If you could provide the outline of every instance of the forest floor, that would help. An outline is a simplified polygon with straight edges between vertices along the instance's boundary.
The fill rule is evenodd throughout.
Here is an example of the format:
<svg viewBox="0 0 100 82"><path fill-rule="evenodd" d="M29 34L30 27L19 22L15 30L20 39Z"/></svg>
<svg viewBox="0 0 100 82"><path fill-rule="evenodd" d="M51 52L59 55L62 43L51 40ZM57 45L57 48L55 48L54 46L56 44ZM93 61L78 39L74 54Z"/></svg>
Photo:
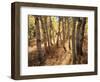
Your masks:
<svg viewBox="0 0 100 82"><path fill-rule="evenodd" d="M45 61L45 65L65 65L72 64L72 54L71 50L65 52L64 48L60 47L61 48L57 48L54 53L50 53L49 56L48 55Z"/></svg>
<svg viewBox="0 0 100 82"><path fill-rule="evenodd" d="M50 49L52 50L48 50L49 52L50 53L46 53L44 54L44 49L42 50L44 55L40 58L43 58L41 59L40 60L38 53L36 49L36 46L32 46L34 47L29 47L28 51L29 49L28 61L28 65L31 66L40 66L41 63L41 67L42 66L46 66L55 65L69 65L73 64L73 62L72 49L67 49L67 51L65 51L63 47L56 48L56 46L54 46ZM76 64L87 64L87 57L88 59L87 50L88 52L87 47L87 43L88 45L87 41L87 37L85 37L83 44L83 55L80 55L77 57ZM66 43L65 46L68 47L68 43ZM41 60L41 62L39 61ZM43 48L43 45L42 46Z"/></svg>
<svg viewBox="0 0 100 82"><path fill-rule="evenodd" d="M50 52L44 55L42 59L43 59L43 64L45 66L45 65L66 65L67 64L68 65L68 64L72 64L72 53L71 50L65 52L64 48L60 47L58 48L53 47L50 51ZM29 66L32 66L33 65L33 66L37 66L40 63L38 59L37 51L36 51L36 47L32 47L33 48L29 47L29 50L32 51L31 53L29 54L29 59L28 60L29 60ZM33 50L33 51L32 51ZM44 52L44 51L43 52Z"/></svg>

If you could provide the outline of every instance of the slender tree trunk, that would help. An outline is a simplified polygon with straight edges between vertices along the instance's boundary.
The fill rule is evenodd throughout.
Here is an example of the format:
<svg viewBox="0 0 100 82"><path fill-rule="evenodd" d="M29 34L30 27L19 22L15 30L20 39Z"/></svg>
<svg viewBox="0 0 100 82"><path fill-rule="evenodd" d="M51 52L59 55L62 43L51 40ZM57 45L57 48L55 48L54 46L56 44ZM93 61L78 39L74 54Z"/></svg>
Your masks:
<svg viewBox="0 0 100 82"><path fill-rule="evenodd" d="M60 29L61 23L61 19L63 18L59 17L59 22L57 35L57 47L60 47L61 45L61 34L60 30L62 29Z"/></svg>
<svg viewBox="0 0 100 82"><path fill-rule="evenodd" d="M50 16L48 22L49 24L48 23L49 28L48 26L49 30L49 35L50 45L50 49L53 44L52 41L52 23L51 18Z"/></svg>
<svg viewBox="0 0 100 82"><path fill-rule="evenodd" d="M43 39L45 51L46 51L47 47L47 37L46 34L47 36L46 31L45 26L46 28L45 24L44 17L41 17L40 19L41 21L43 34Z"/></svg>
<svg viewBox="0 0 100 82"><path fill-rule="evenodd" d="M66 40L65 33L66 29L65 31L65 26L66 22L65 24L66 20L65 22L65 17L63 17L62 29L63 35L63 47L66 53L66 51L65 40Z"/></svg>
<svg viewBox="0 0 100 82"><path fill-rule="evenodd" d="M48 46L49 50L51 50L50 47L50 41L48 29L49 25L48 27L47 17L46 15L45 19L45 23L46 27L45 26L47 37Z"/></svg>
<svg viewBox="0 0 100 82"><path fill-rule="evenodd" d="M57 44L55 42L55 36L53 24L52 18L50 16L50 25L51 31L52 43L53 45Z"/></svg>
<svg viewBox="0 0 100 82"><path fill-rule="evenodd" d="M77 55L80 55L81 53L80 48L81 50L81 27L82 21L79 17L78 20L77 30L76 41L77 51Z"/></svg>
<svg viewBox="0 0 100 82"><path fill-rule="evenodd" d="M68 45L70 51L71 48L70 43L70 28L69 23L70 23L68 19L68 35L67 33L68 37L68 41L69 47Z"/></svg>
<svg viewBox="0 0 100 82"><path fill-rule="evenodd" d="M84 38L84 34L86 21L86 18L82 18L82 23L81 32L80 37L81 35L80 44L80 53L78 54L83 55L82 47Z"/></svg>
<svg viewBox="0 0 100 82"><path fill-rule="evenodd" d="M41 42L41 38L40 34L41 36L40 30L39 17L37 15L35 18L36 31L37 46L38 56L38 59L40 63L39 65L43 64L42 63L43 54L42 53Z"/></svg>
<svg viewBox="0 0 100 82"><path fill-rule="evenodd" d="M76 18L73 18L73 23L72 36L72 48L73 60L73 64L77 64L76 63L77 52L75 42L77 40L75 40L76 28L75 30L76 26Z"/></svg>

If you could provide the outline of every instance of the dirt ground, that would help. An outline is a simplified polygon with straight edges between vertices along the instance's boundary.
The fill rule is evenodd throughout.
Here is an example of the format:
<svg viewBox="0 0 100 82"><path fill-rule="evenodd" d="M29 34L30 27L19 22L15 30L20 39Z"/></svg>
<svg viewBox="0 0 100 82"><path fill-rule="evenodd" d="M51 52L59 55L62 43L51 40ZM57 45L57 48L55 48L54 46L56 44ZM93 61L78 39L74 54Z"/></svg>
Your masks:
<svg viewBox="0 0 100 82"><path fill-rule="evenodd" d="M49 52L45 52L44 49L42 51L44 55L42 55L42 57L38 55L38 53L36 49L36 46L32 46L27 50L29 50L28 59L28 65L31 66L41 66L39 65L43 66L47 66L48 64L48 66L55 65L69 65L73 64L73 61L72 50L69 49L68 51L68 48L66 52L63 47L55 48L57 47L52 47L51 50L46 50ZM83 45L83 55L79 55L76 60L76 64L87 64L88 63L87 60L88 57L87 52L88 51L87 46L88 42L87 44L87 38L85 37ZM66 48L68 45L69 44L66 44ZM43 48L43 45L42 46Z"/></svg>

